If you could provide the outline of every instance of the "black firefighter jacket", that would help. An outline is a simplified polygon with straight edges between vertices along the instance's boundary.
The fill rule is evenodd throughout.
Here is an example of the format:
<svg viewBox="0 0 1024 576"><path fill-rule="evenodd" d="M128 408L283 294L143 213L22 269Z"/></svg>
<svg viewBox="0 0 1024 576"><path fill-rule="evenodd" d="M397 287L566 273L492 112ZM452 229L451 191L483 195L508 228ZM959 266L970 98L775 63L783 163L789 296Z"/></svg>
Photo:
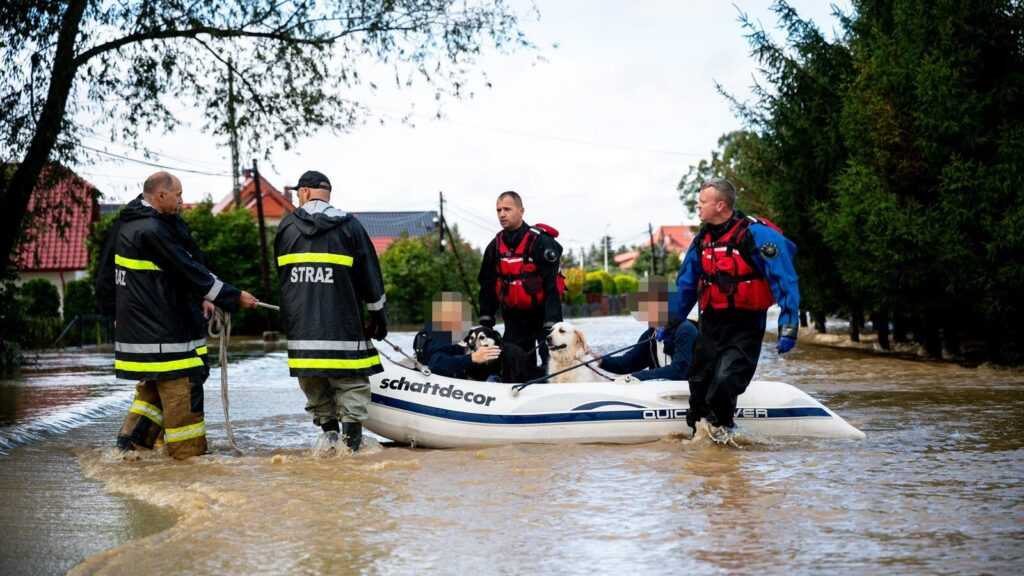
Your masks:
<svg viewBox="0 0 1024 576"><path fill-rule="evenodd" d="M102 257L97 282L97 294L100 311L115 316L115 370L118 378L138 380L168 380L186 376L195 380L204 380L207 373L205 358L207 350L199 304L205 298L225 310L237 311L240 294L239 290L217 278L199 260L201 256L184 223L177 215L162 215L143 203L141 195L125 206L113 227Z"/></svg>
<svg viewBox="0 0 1024 576"><path fill-rule="evenodd" d="M383 281L376 252L366 231L354 217L321 201L311 201L282 220L275 238L275 247L282 300L281 307L288 340L289 369L292 376L342 378L361 377L382 372L380 357L370 341L363 334L363 306L372 311L384 311L386 301Z"/></svg>

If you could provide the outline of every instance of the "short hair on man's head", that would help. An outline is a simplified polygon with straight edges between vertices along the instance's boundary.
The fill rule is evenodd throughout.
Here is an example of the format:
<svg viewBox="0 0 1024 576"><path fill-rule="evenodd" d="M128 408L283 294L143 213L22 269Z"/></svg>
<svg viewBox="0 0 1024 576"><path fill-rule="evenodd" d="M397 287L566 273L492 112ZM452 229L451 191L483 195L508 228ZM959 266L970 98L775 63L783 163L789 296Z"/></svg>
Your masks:
<svg viewBox="0 0 1024 576"><path fill-rule="evenodd" d="M736 203L737 195L737 191L731 182L725 178L712 178L701 182L700 190L711 188L715 189L721 199L726 203L729 208L734 208Z"/></svg>
<svg viewBox="0 0 1024 576"><path fill-rule="evenodd" d="M151 175L145 180L143 188L143 195L150 196L163 190L169 190L173 187L174 177L168 172L162 170Z"/></svg>
<svg viewBox="0 0 1024 576"><path fill-rule="evenodd" d="M497 201L498 202L505 198L512 198L517 207L523 208L523 202L521 196L516 192L512 190L503 192L498 196Z"/></svg>

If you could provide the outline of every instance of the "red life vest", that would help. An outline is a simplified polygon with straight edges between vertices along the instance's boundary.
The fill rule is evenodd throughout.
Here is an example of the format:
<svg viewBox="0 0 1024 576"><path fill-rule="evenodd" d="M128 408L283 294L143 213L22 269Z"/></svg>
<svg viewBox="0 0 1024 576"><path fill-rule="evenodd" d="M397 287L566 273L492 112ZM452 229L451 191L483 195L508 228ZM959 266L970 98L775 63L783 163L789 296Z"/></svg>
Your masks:
<svg viewBox="0 0 1024 576"><path fill-rule="evenodd" d="M744 252L750 246L744 247L749 227L752 222L762 222L745 217L735 220L728 230L716 240L712 239L711 234L706 232L701 235L700 246L702 272L699 287L701 312L710 308L715 310L734 309L761 311L767 310L775 301L767 281ZM765 221L765 224L777 229L774 224Z"/></svg>
<svg viewBox="0 0 1024 576"><path fill-rule="evenodd" d="M539 239L541 234L548 234L555 239L559 234L557 230L544 224L537 224L526 231L518 245L513 250L503 241L503 233L498 233L496 238L497 264L496 296L503 307L519 310L530 310L544 302L546 297L543 286L543 281L537 266L532 257L535 242ZM565 291L565 280L560 271L555 279L559 299Z"/></svg>

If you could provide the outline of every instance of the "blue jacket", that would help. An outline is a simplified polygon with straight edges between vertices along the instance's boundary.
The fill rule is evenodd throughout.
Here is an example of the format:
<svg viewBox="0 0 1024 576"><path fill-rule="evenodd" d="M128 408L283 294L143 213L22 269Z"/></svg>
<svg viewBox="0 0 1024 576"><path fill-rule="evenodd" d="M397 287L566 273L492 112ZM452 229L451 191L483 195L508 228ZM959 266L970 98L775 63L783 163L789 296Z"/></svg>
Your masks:
<svg viewBox="0 0 1024 576"><path fill-rule="evenodd" d="M452 343L452 333L445 331L433 331L428 328L428 339L420 361L428 366L432 373L454 378L466 378L468 372L472 365L472 360L465 347Z"/></svg>
<svg viewBox="0 0 1024 576"><path fill-rule="evenodd" d="M672 359L671 363L661 367L657 353L657 342L651 337L656 335L655 328L649 328L637 339L638 344L646 340L651 339L647 345L639 345L619 355L605 358L600 363L601 368L617 374L630 374L638 380L647 380L660 379L681 381L687 379L693 356L693 350L697 335L697 328L690 321L684 321L668 334L663 334L664 353Z"/></svg>
<svg viewBox="0 0 1024 576"><path fill-rule="evenodd" d="M768 282L775 300L781 309L778 325L780 336L797 337L800 299L798 280L793 261L797 251L796 245L775 229L752 218L748 230L756 248L751 255L755 266ZM702 272L700 258L700 240L706 231L702 228L691 244L682 263L677 279L676 306L670 306L670 312L685 318L698 300L698 287ZM737 217L747 217L737 211Z"/></svg>

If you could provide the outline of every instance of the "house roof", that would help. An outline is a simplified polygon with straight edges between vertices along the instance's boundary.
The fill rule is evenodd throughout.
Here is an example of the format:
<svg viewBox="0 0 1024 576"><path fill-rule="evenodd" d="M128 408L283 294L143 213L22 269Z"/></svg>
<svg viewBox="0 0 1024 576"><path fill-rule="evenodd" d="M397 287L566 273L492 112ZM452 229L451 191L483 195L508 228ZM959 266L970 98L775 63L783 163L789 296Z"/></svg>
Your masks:
<svg viewBox="0 0 1024 576"><path fill-rule="evenodd" d="M693 239L694 234L690 227L682 225L676 226L660 226L655 234L655 241L669 250L676 253L682 253L686 251Z"/></svg>
<svg viewBox="0 0 1024 576"><path fill-rule="evenodd" d="M38 212L25 233L25 238L19 248L15 264L20 271L64 271L83 270L88 267L89 258L86 242L92 224L99 218L98 193L93 185L68 169L60 168L46 168L28 203L28 212ZM46 177L50 170L66 170L66 175L59 179ZM61 223L66 226L61 234Z"/></svg>
<svg viewBox="0 0 1024 576"><path fill-rule="evenodd" d="M294 210L295 206L291 200L290 195L283 194L273 186L261 175L259 179L260 183L260 190L263 201L264 218L279 220ZM246 171L246 179L241 188L240 193L242 205L254 215L258 214L257 210L255 190L256 182L250 171ZM215 215L234 206L234 193L230 192L214 205L212 210Z"/></svg>
<svg viewBox="0 0 1024 576"><path fill-rule="evenodd" d="M352 212L353 216L362 224L372 238L390 238L394 239L406 234L411 237L416 237L437 231L435 220L438 214L434 211L394 211L390 212Z"/></svg>

